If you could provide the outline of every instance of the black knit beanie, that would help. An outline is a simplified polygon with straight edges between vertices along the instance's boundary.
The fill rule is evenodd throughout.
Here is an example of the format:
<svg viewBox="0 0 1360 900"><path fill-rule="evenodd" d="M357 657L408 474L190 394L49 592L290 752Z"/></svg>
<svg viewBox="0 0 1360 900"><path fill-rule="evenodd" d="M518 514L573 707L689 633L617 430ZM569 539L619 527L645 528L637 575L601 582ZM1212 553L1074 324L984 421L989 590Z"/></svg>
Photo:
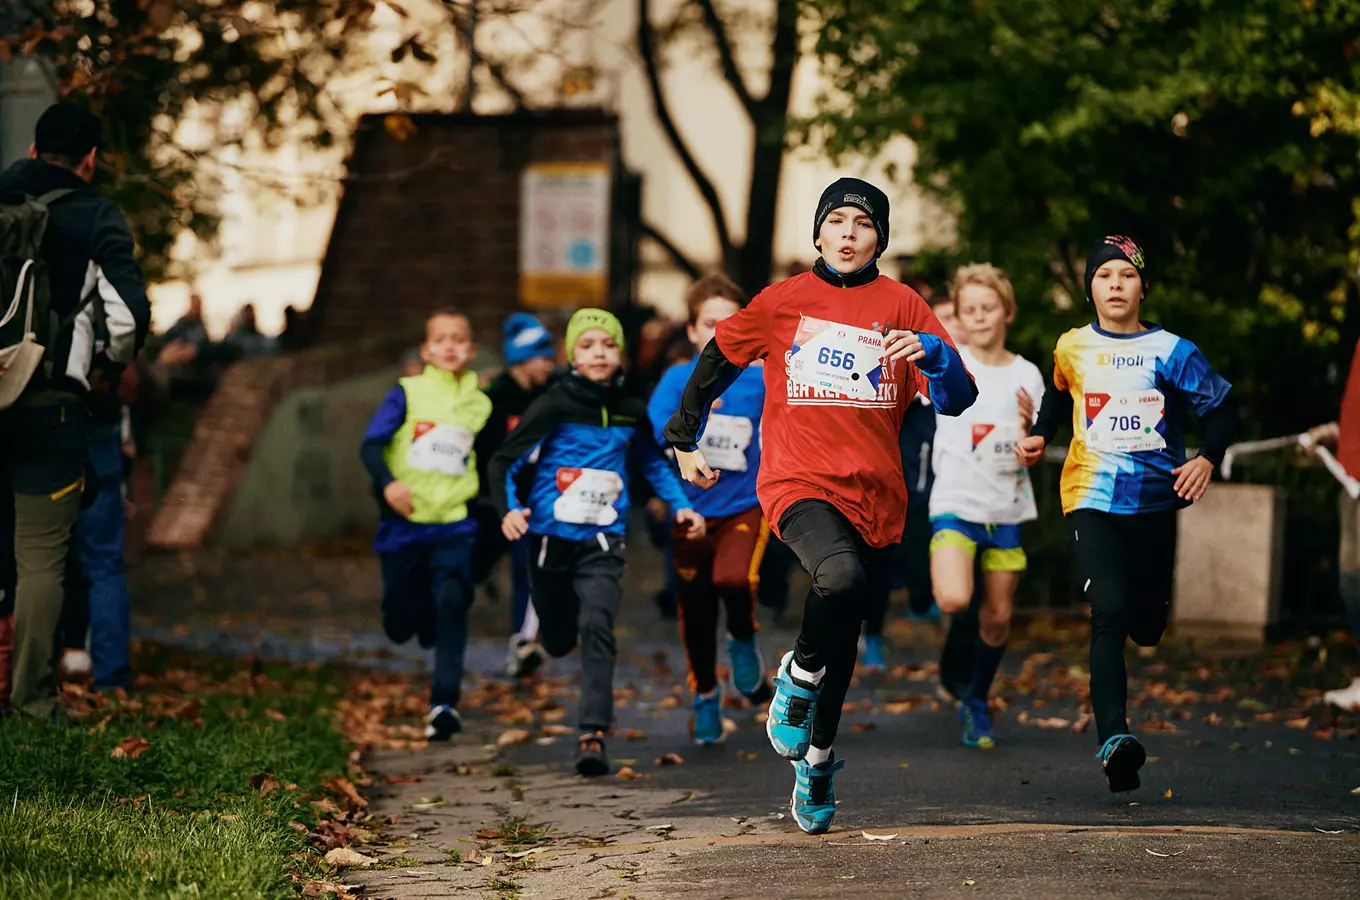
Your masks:
<svg viewBox="0 0 1360 900"><path fill-rule="evenodd" d="M852 206L862 210L869 215L878 235L878 242L875 259L887 249L889 237L889 200L885 193L873 185L861 179L847 177L838 179L824 190L818 205L814 223L813 236L814 246L819 239L820 230L825 220L832 211L843 206Z"/></svg>
<svg viewBox="0 0 1360 900"><path fill-rule="evenodd" d="M1092 285L1095 273L1100 266L1111 260L1123 260L1131 264L1138 271L1142 284L1143 297L1147 296L1150 287L1145 268L1145 258L1142 248L1130 238L1122 235L1112 235L1099 239L1093 244L1086 262L1085 277L1086 299L1092 303Z"/></svg>

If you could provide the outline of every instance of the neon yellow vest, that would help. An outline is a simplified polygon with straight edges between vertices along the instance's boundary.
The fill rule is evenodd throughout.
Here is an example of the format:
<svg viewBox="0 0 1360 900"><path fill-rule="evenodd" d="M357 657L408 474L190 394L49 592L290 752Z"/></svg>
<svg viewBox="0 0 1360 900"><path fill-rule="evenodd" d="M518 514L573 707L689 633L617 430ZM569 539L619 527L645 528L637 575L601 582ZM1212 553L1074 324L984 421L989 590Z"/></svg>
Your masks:
<svg viewBox="0 0 1360 900"><path fill-rule="evenodd" d="M402 378L399 382L406 395L406 419L384 450L384 460L395 478L410 487L414 511L410 521L428 524L446 524L467 518L467 503L478 495L479 485L473 441L486 422L492 410L491 400L479 390L477 375L470 371L456 375L428 365L421 375Z"/></svg>

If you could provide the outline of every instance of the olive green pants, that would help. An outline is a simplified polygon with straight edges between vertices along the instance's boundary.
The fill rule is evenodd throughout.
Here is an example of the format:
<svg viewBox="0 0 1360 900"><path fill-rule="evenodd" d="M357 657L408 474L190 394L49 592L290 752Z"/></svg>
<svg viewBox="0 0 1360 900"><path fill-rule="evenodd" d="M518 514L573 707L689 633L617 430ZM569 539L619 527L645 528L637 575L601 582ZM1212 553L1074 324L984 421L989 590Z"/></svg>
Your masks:
<svg viewBox="0 0 1360 900"><path fill-rule="evenodd" d="M15 600L12 706L23 712L36 715L49 715L57 697L57 656L60 650L57 634L64 596L64 581L71 534L80 507L82 482L78 480L70 486L52 494L39 495L14 493L14 551L17 573Z"/></svg>

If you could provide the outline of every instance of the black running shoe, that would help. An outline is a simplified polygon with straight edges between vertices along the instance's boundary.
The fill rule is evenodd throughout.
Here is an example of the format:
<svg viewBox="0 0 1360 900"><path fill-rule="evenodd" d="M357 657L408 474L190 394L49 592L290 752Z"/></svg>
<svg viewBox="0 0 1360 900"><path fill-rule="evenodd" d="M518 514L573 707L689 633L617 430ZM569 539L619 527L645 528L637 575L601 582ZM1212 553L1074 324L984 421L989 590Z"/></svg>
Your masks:
<svg viewBox="0 0 1360 900"><path fill-rule="evenodd" d="M1104 743L1096 758L1101 760L1110 791L1114 793L1136 790L1141 786L1139 770L1146 761L1146 752L1137 738L1129 734L1120 734L1112 737Z"/></svg>
<svg viewBox="0 0 1360 900"><path fill-rule="evenodd" d="M579 739L575 767L580 776L595 777L607 775L610 771L603 733L582 734Z"/></svg>

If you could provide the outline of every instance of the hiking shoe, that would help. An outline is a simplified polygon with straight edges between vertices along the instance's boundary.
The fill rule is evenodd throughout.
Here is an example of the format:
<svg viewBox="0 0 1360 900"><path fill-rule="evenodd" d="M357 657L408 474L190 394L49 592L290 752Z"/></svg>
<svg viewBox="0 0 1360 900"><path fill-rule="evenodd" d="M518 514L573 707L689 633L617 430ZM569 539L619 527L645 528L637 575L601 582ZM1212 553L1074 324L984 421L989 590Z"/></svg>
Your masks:
<svg viewBox="0 0 1360 900"><path fill-rule="evenodd" d="M809 746L819 687L796 679L790 673L794 652L790 651L784 656L774 680L774 695L769 707L766 723L767 736L776 752L785 759L800 760L805 756Z"/></svg>
<svg viewBox="0 0 1360 900"><path fill-rule="evenodd" d="M846 765L843 759L837 759L833 754L832 759L822 765L814 766L798 759L792 762L795 772L795 784L790 807L791 812L800 829L809 834L820 834L829 830L836 810L834 775Z"/></svg>
<svg viewBox="0 0 1360 900"><path fill-rule="evenodd" d="M511 638L510 644L507 654L507 675L516 680L526 678L538 671L546 661L546 651L538 642L520 638Z"/></svg>
<svg viewBox="0 0 1360 900"><path fill-rule="evenodd" d="M426 721L425 738L430 741L448 741L455 734L462 730L461 716L454 707L446 705L432 707L425 720Z"/></svg>
<svg viewBox="0 0 1360 900"><path fill-rule="evenodd" d="M992 749L995 745L995 736L986 700L971 697L963 700L958 707L958 720L964 727L962 741L965 746L982 749Z"/></svg>
<svg viewBox="0 0 1360 900"><path fill-rule="evenodd" d="M729 636L727 640L727 653L731 671L731 678L733 689L753 702L765 702L769 700L764 662L754 638L747 640L738 640ZM767 695L758 700L754 698L762 693Z"/></svg>
<svg viewBox="0 0 1360 900"><path fill-rule="evenodd" d="M1139 770L1146 760L1146 752L1137 738L1129 734L1119 734L1113 736L1104 743L1097 755L1102 762L1105 775L1111 792L1121 792L1134 790L1140 787Z"/></svg>
<svg viewBox="0 0 1360 900"><path fill-rule="evenodd" d="M707 695L695 694L693 701L693 716L691 724L693 737L698 745L713 745L722 742L725 737L721 707L722 696L720 688L716 688Z"/></svg>
<svg viewBox="0 0 1360 900"><path fill-rule="evenodd" d="M577 773L583 776L592 777L607 775L610 769L606 752L603 732L595 732L581 735L578 740L578 745L575 766Z"/></svg>
<svg viewBox="0 0 1360 900"><path fill-rule="evenodd" d="M886 668L886 658L884 641L882 635L866 635L862 641L862 667L866 673L882 673Z"/></svg>

